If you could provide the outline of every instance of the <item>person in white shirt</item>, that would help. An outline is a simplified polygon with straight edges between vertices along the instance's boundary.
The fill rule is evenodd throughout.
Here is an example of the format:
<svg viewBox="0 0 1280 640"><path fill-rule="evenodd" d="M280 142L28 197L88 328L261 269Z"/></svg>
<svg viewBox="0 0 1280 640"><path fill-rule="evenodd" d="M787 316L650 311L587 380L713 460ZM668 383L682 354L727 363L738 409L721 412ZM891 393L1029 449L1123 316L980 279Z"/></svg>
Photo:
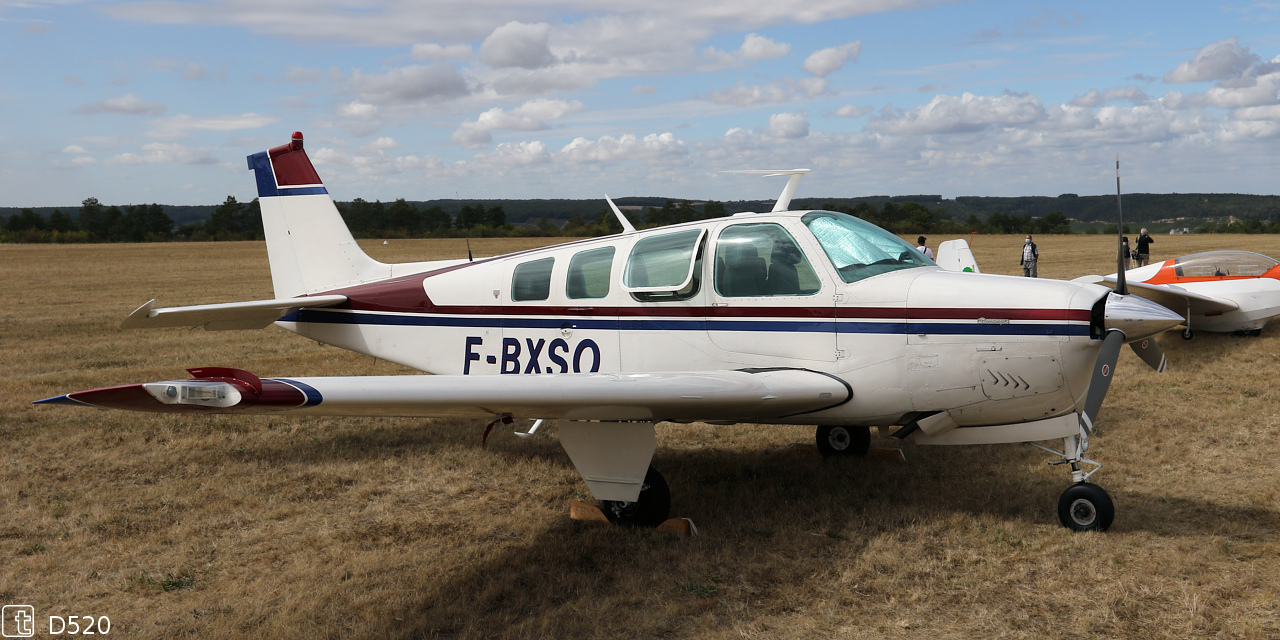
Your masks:
<svg viewBox="0 0 1280 640"><path fill-rule="evenodd" d="M918 244L917 249L923 254L930 259L935 259L935 256L931 249L926 246L926 237L920 235L917 240Z"/></svg>
<svg viewBox="0 0 1280 640"><path fill-rule="evenodd" d="M1027 235L1024 241L1024 245L1022 249L1021 262L1025 277L1038 277L1037 267L1038 255L1038 248L1032 240L1032 235Z"/></svg>

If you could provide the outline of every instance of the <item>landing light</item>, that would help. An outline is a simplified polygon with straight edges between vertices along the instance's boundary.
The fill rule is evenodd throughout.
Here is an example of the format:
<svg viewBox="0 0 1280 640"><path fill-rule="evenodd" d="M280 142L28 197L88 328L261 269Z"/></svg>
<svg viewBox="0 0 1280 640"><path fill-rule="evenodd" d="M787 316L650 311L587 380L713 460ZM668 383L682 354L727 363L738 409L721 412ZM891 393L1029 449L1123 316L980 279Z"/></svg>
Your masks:
<svg viewBox="0 0 1280 640"><path fill-rule="evenodd" d="M222 382L187 380L143 384L143 388L160 402L170 405L192 405L224 408L234 406L241 401L241 394L235 386Z"/></svg>

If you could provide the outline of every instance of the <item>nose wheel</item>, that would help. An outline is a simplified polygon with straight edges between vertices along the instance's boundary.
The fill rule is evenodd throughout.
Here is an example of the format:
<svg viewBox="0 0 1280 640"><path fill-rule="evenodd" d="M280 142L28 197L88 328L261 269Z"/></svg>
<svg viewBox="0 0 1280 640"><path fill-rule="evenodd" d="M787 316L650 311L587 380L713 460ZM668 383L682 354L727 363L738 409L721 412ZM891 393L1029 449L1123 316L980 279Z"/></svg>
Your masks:
<svg viewBox="0 0 1280 640"><path fill-rule="evenodd" d="M870 449L870 432L868 428L864 427L830 426L819 426L816 430L815 440L817 448L823 457L843 456L864 457Z"/></svg>
<svg viewBox="0 0 1280 640"><path fill-rule="evenodd" d="M1070 487L1061 495L1058 504L1058 515L1063 526L1075 531L1106 531L1112 523L1115 515L1113 502L1107 492L1098 486L1087 482L1081 482Z"/></svg>
<svg viewBox="0 0 1280 640"><path fill-rule="evenodd" d="M1114 505L1108 493L1100 487L1087 481L1103 466L1083 456L1089 447L1089 430L1082 424L1078 435L1064 437L1064 450L1060 452L1036 443L1029 444L1054 455L1059 459L1051 461L1051 465L1069 465L1074 484L1061 494L1057 507L1058 514L1061 524L1072 531L1106 531L1113 522L1115 514ZM1087 472L1080 468L1082 464L1093 465L1093 469Z"/></svg>

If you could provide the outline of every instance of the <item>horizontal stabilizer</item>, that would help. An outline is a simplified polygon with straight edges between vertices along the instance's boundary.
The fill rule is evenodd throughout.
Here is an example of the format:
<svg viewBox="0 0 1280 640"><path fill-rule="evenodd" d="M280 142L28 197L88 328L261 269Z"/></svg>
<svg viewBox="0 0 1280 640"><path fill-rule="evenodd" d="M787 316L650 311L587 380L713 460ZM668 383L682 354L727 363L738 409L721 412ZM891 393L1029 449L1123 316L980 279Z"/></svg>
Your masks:
<svg viewBox="0 0 1280 640"><path fill-rule="evenodd" d="M527 417L553 419L633 421L684 421L707 420L744 422L814 412L838 406L852 398L852 390L839 378L818 372L796 369L625 374L501 375L444 375L278 378L261 378L236 369L207 368L190 370L197 379L163 381L76 392L38 403L63 404L65 399L92 406L152 412L205 413L264 413L286 411L309 415L429 417Z"/></svg>
<svg viewBox="0 0 1280 640"><path fill-rule="evenodd" d="M341 295L323 295L306 297L164 308L154 309L154 299L149 301L130 314L120 325L120 329L136 329L186 327L201 327L208 330L261 329L269 326L280 318L301 308L334 306L346 301L348 297Z"/></svg>
<svg viewBox="0 0 1280 640"><path fill-rule="evenodd" d="M1239 309L1239 305L1231 300L1203 295L1185 290L1172 285L1153 285L1128 279L1127 284L1130 293L1140 296L1176 312L1185 313L1189 306L1192 315L1203 315L1213 313L1223 313ZM1117 284L1116 275L1107 276L1083 276L1072 281L1103 285L1115 289Z"/></svg>

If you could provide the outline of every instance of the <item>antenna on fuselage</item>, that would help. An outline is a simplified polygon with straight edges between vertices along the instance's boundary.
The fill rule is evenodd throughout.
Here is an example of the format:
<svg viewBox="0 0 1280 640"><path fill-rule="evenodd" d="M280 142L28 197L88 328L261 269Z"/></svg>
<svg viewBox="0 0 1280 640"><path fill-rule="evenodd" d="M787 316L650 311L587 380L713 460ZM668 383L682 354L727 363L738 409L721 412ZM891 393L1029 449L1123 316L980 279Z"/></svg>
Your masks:
<svg viewBox="0 0 1280 640"><path fill-rule="evenodd" d="M1116 292L1121 295L1128 295L1126 276L1124 268L1123 253L1123 220L1121 202L1121 190L1118 153L1116 159L1117 206L1118 225L1117 236L1117 281Z"/></svg>
<svg viewBox="0 0 1280 640"><path fill-rule="evenodd" d="M465 224L464 216L466 207L464 206L460 208L459 217L459 223L463 228L468 254L468 261L473 262L472 252L469 243L469 229ZM455 191L455 198L461 201L457 191Z"/></svg>
<svg viewBox="0 0 1280 640"><path fill-rule="evenodd" d="M633 233L637 231L633 225L629 222L620 209L610 198L606 193L605 195L605 199L623 228L623 233Z"/></svg>
<svg viewBox="0 0 1280 640"><path fill-rule="evenodd" d="M779 176L790 176L788 181L771 212L780 212L787 211L800 180L805 174L810 173L811 169L793 169L791 170L735 170L721 171L725 173L750 174L761 175L766 177Z"/></svg>

